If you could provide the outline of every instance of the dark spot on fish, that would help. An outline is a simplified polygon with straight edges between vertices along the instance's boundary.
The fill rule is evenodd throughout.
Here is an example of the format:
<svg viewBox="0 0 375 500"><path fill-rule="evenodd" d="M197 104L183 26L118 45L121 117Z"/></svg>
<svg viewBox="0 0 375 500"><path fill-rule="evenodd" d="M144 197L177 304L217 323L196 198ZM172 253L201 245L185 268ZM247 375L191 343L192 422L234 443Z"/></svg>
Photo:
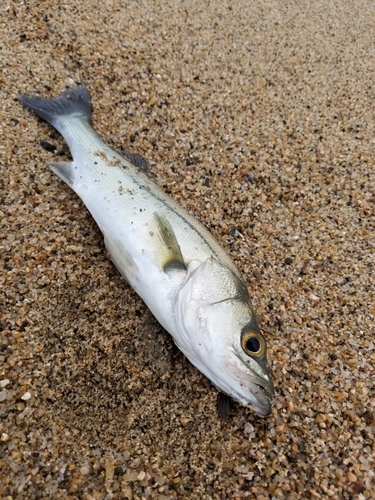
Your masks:
<svg viewBox="0 0 375 500"><path fill-rule="evenodd" d="M57 148L56 146L46 141L42 140L41 139L40 144L46 151L51 152L55 152Z"/></svg>
<svg viewBox="0 0 375 500"><path fill-rule="evenodd" d="M136 136L132 134L131 136L130 134L130 142L133 143L135 142L136 138Z"/></svg>
<svg viewBox="0 0 375 500"><path fill-rule="evenodd" d="M219 393L217 396L217 407L218 413L220 417L222 420L226 420L229 415L231 411L231 398L227 395L223 393Z"/></svg>
<svg viewBox="0 0 375 500"><path fill-rule="evenodd" d="M284 262L286 265L289 265L293 263L293 259L292 259L288 257L288 258L285 259Z"/></svg>

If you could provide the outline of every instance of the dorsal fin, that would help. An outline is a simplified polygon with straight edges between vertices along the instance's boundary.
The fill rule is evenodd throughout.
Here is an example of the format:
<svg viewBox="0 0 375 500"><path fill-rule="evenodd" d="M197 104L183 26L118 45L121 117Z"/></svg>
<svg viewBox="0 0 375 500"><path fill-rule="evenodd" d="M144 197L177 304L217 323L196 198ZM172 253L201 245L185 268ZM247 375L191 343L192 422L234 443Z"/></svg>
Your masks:
<svg viewBox="0 0 375 500"><path fill-rule="evenodd" d="M149 168L147 160L142 156L135 153L132 153L125 150L121 150L121 155L128 160L135 166L139 168L146 173L149 174Z"/></svg>

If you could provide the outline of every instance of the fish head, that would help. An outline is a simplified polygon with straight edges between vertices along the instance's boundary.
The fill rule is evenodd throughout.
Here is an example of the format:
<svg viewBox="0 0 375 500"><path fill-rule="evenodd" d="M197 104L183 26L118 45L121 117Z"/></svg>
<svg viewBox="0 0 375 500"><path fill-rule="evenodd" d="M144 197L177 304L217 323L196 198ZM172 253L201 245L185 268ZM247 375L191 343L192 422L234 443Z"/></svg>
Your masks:
<svg viewBox="0 0 375 500"><path fill-rule="evenodd" d="M259 328L246 286L242 280L236 273L212 257L201 264L195 262L189 265L187 277L178 295L175 307L175 314L177 330L175 337L176 343L194 365L208 377L216 386L235 399L252 408L258 415L267 416L271 413L271 401L274 395L274 390L268 362L266 341Z"/></svg>

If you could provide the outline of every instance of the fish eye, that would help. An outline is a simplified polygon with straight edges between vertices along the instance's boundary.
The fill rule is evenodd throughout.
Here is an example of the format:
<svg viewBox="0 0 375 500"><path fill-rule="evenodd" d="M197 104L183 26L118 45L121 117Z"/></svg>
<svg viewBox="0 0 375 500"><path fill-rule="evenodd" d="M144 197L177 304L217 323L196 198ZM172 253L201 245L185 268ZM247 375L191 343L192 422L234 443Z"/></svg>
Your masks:
<svg viewBox="0 0 375 500"><path fill-rule="evenodd" d="M254 330L248 330L242 333L242 347L246 354L253 357L261 357L265 354L266 348L266 344L263 336L261 333Z"/></svg>

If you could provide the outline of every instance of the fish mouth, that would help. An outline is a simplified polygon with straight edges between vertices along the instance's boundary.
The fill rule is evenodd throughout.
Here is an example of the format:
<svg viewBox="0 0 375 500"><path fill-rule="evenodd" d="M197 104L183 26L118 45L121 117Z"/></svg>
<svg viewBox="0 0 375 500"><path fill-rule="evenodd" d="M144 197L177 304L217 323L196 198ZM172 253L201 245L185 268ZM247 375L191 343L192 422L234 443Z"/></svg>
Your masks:
<svg viewBox="0 0 375 500"><path fill-rule="evenodd" d="M241 401L252 408L254 412L258 415L262 417L267 417L271 415L272 411L272 403L273 395L269 391L267 387L267 389L262 385L257 384L253 384L253 388L247 390L254 396L250 400L245 397L241 397Z"/></svg>
<svg viewBox="0 0 375 500"><path fill-rule="evenodd" d="M269 388L261 385L255 384L262 392L264 396L263 398L257 400L257 405L252 405L254 410L259 416L266 417L270 416L272 412L272 400L275 392L271 392Z"/></svg>
<svg viewBox="0 0 375 500"><path fill-rule="evenodd" d="M257 373L247 366L246 369L242 368L243 362L236 352L235 354L241 364L231 364L232 375L237 379L240 385L240 389L233 391L232 395L248 407L249 405L256 414L262 417L268 417L272 412L272 400L274 396L274 388L272 380L268 375L266 378Z"/></svg>
<svg viewBox="0 0 375 500"><path fill-rule="evenodd" d="M275 392L273 383L271 379L267 380L262 380L262 383L255 383L255 385L261 389L269 399L270 400L272 400L274 398Z"/></svg>

